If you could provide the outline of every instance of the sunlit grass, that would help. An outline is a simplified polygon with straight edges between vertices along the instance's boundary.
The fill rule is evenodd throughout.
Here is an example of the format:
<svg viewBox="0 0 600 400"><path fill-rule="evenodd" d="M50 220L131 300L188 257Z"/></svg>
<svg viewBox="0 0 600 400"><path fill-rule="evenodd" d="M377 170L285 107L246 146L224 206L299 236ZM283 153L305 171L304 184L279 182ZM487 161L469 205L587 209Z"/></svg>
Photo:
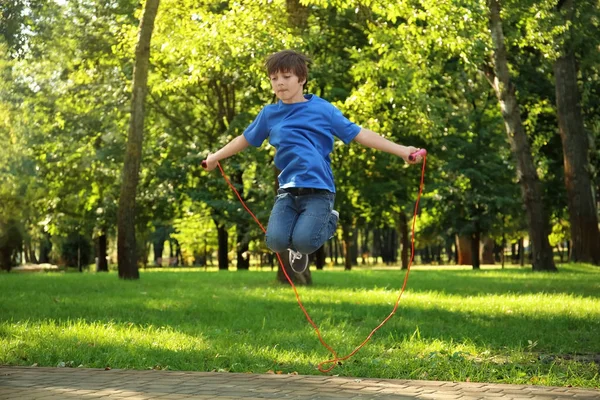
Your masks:
<svg viewBox="0 0 600 400"><path fill-rule="evenodd" d="M80 367L97 367L246 372L280 371L284 373L317 374L316 365L330 357L299 308L291 287L275 282L275 272L206 272L192 269L144 270L139 281L120 281L115 274L71 273L24 274L0 274L0 364ZM396 314L359 353L336 368L331 373L350 376L518 383L599 387L600 331L600 268L583 265L560 266L560 273L534 273L522 268L485 268L480 271L454 267L442 268L422 267L413 269ZM404 271L363 269L347 272L335 270L313 272L314 286L299 288L301 299L328 343L342 356L353 350L392 310L404 277Z"/></svg>

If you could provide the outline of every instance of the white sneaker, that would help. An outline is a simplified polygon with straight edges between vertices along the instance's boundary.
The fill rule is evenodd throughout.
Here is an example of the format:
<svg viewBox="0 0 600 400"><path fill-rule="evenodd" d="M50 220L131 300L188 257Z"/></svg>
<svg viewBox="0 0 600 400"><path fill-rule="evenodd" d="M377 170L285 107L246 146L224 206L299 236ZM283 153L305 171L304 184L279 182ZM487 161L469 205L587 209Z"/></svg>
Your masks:
<svg viewBox="0 0 600 400"><path fill-rule="evenodd" d="M308 255L288 248L289 252L289 261L291 269L296 273L301 274L307 269L308 265Z"/></svg>

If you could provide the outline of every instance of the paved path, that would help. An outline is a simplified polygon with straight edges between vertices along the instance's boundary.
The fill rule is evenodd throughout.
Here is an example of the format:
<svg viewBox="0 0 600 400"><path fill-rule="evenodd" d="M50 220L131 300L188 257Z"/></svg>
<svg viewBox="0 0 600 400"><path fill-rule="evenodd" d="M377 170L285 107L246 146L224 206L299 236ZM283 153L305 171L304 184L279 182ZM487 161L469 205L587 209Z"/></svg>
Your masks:
<svg viewBox="0 0 600 400"><path fill-rule="evenodd" d="M405 380L389 380L320 376L240 374L173 371L149 371L60 368L18 367L0 367L0 399L30 400L35 399L51 400L56 399L124 399L128 400L143 399L205 399L230 400L273 399L314 400L319 399L435 399L445 400L494 399L500 400L515 399L557 400L570 399L600 399L600 390L589 390L555 387Z"/></svg>

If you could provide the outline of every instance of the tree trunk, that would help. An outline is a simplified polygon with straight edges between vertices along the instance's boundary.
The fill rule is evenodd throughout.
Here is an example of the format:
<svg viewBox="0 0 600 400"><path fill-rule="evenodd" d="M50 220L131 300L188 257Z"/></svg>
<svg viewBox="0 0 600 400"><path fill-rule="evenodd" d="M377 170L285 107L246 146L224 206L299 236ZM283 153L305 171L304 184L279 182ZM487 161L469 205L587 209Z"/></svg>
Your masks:
<svg viewBox="0 0 600 400"><path fill-rule="evenodd" d="M228 270L229 265L228 260L228 232L225 226L221 224L222 225L217 225L218 241L218 266L219 270Z"/></svg>
<svg viewBox="0 0 600 400"><path fill-rule="evenodd" d="M342 241L344 260L344 269L348 271L352 269L352 264L351 249L353 244L354 238L352 227L347 224L342 224Z"/></svg>
<svg viewBox="0 0 600 400"><path fill-rule="evenodd" d="M358 237L359 231L357 227L353 228L353 239L350 248L350 257L351 265L356 266L358 265Z"/></svg>
<svg viewBox="0 0 600 400"><path fill-rule="evenodd" d="M339 245L339 241L337 237L338 236L334 236L333 241L333 251L334 265L339 265L339 255L340 251Z"/></svg>
<svg viewBox="0 0 600 400"><path fill-rule="evenodd" d="M249 239L248 234L249 226L247 223L239 222L236 225L236 263L238 271L245 270L249 270L250 262L250 257L248 257L249 243ZM240 169L231 175L231 182L235 185L239 195L243 201L247 201L244 196L243 173Z"/></svg>
<svg viewBox="0 0 600 400"><path fill-rule="evenodd" d="M369 243L369 236L370 230L368 226L364 228L362 236L362 243L360 251L361 251L362 263L362 265L366 265L369 264L369 258L371 254Z"/></svg>
<svg viewBox="0 0 600 400"><path fill-rule="evenodd" d="M312 285L312 277L310 269L310 264L303 273L298 273L294 272L289 263L289 250L284 251L286 252L280 254L280 257L283 262L283 266L285 269L285 271L295 285ZM277 273L277 280L282 283L289 283L282 268L279 266Z"/></svg>
<svg viewBox="0 0 600 400"><path fill-rule="evenodd" d="M495 264L495 253L496 247L495 243L493 239L489 237L485 237L482 241L483 243L481 250L481 263L489 265Z"/></svg>
<svg viewBox="0 0 600 400"><path fill-rule="evenodd" d="M383 262L387 265L393 264L397 261L396 248L397 245L396 230L388 227L382 228L377 230L380 237L379 241L380 247L380 253Z"/></svg>
<svg viewBox="0 0 600 400"><path fill-rule="evenodd" d="M147 87L151 39L160 0L147 0L140 22L138 41L135 52L135 63L133 75L133 82L130 124L123 173L123 180L119 200L118 223L118 270L119 278L126 279L139 279L139 271L137 263L135 221L136 194L141 160L144 125L145 100L147 93Z"/></svg>
<svg viewBox="0 0 600 400"><path fill-rule="evenodd" d="M250 263L249 250L249 244L247 238L247 225L237 225L237 255L237 270L249 270Z"/></svg>
<svg viewBox="0 0 600 400"><path fill-rule="evenodd" d="M316 269L318 270L322 270L325 264L325 245L323 245L314 253L315 257L315 261Z"/></svg>
<svg viewBox="0 0 600 400"><path fill-rule="evenodd" d="M36 256L36 254L35 250L33 246L32 245L29 249L29 258L31 262L35 264L39 264L39 262Z"/></svg>
<svg viewBox="0 0 600 400"><path fill-rule="evenodd" d="M460 265L459 262L459 253L458 244L458 240L456 240L454 245L455 249L454 256L454 261L456 265Z"/></svg>
<svg viewBox="0 0 600 400"><path fill-rule="evenodd" d="M590 263L600 266L600 233L598 227L597 212L592 192L592 185L590 177L589 150L588 138L584 126L577 83L577 74L575 56L571 50L565 48L565 54L556 60L554 67L555 84L558 120L563 149L564 170L567 193L572 245L571 261ZM572 1L568 0L564 3L572 8Z"/></svg>
<svg viewBox="0 0 600 400"><path fill-rule="evenodd" d="M12 267L11 258L12 253L11 249L7 246L0 245L0 270L9 271L10 271Z"/></svg>
<svg viewBox="0 0 600 400"><path fill-rule="evenodd" d="M501 260L501 266L503 270L505 267L505 257L506 241L504 233L503 235L502 241Z"/></svg>
<svg viewBox="0 0 600 400"><path fill-rule="evenodd" d="M161 267L163 258L162 256L164 249L164 238L161 237L154 240L153 245L154 261L155 265Z"/></svg>
<svg viewBox="0 0 600 400"><path fill-rule="evenodd" d="M389 229L389 238L388 243L389 243L391 259L390 263L394 265L397 261L397 259L398 253L397 255L398 243L398 238L396 229L390 228Z"/></svg>
<svg viewBox="0 0 600 400"><path fill-rule="evenodd" d="M151 243L148 238L148 232L137 232L136 236L137 262L136 260L137 265L146 268L148 263L148 255L151 249Z"/></svg>
<svg viewBox="0 0 600 400"><path fill-rule="evenodd" d="M463 235L457 235L456 240L456 249L458 257L457 261L457 265L471 265L473 264L472 260L471 241L470 237Z"/></svg>
<svg viewBox="0 0 600 400"><path fill-rule="evenodd" d="M28 235L24 241L24 253L25 263L30 264L39 264L39 263L36 256L34 246L32 241L30 237Z"/></svg>
<svg viewBox="0 0 600 400"><path fill-rule="evenodd" d="M168 266L171 266L169 267L184 265L182 264L181 255L181 251L179 243L175 238L171 237L169 237L169 252L170 254Z"/></svg>
<svg viewBox="0 0 600 400"><path fill-rule="evenodd" d="M556 271L551 247L548 240L549 228L549 221L542 200L542 191L531 153L529 143L522 124L519 107L516 97L516 87L511 83L500 15L500 6L498 0L487 0L490 11L489 20L490 29L494 46L494 70L486 69L486 76L494 89L500 105L512 151L517 161L518 180L520 184L526 210L528 225L529 237L532 244L532 265L534 271Z"/></svg>
<svg viewBox="0 0 600 400"><path fill-rule="evenodd" d="M0 226L0 232L4 232L0 236L0 270L10 271L12 269L14 258L14 253L22 251L22 239L14 219L10 219L3 224L5 226ZM1 221L0 225L2 225Z"/></svg>
<svg viewBox="0 0 600 400"><path fill-rule="evenodd" d="M451 242L452 241L447 240L445 246L445 250L447 262L449 265L453 260L456 261L454 258L453 245Z"/></svg>
<svg viewBox="0 0 600 400"><path fill-rule="evenodd" d="M518 261L519 265L523 267L524 265L525 256L524 239L522 238L520 238L518 244L519 245L518 250Z"/></svg>
<svg viewBox="0 0 600 400"><path fill-rule="evenodd" d="M480 268L480 258L479 254L480 242L480 232L477 230L475 233L471 234L470 241L472 260L472 265L473 269L479 270Z"/></svg>
<svg viewBox="0 0 600 400"><path fill-rule="evenodd" d="M407 216L402 210L400 213L400 219L399 228L401 244L401 269L408 269L409 259L409 249L411 249L411 244L409 236L409 230L408 226L409 222Z"/></svg>
<svg viewBox="0 0 600 400"><path fill-rule="evenodd" d="M50 263L50 254L52 249L52 245L51 236L48 232L45 232L40 240L40 250L39 263L41 264L46 263Z"/></svg>
<svg viewBox="0 0 600 400"><path fill-rule="evenodd" d="M97 238L97 259L96 272L108 272L107 253L107 235L104 233Z"/></svg>

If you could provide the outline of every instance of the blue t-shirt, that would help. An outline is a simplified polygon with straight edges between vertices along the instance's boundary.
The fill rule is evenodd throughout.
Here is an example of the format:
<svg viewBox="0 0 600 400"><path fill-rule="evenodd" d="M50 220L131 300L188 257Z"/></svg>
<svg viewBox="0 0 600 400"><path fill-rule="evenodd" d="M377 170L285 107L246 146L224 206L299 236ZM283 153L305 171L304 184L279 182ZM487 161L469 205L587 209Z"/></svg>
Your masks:
<svg viewBox="0 0 600 400"><path fill-rule="evenodd" d="M265 106L256 118L244 132L245 139L253 146L258 147L269 137L269 143L276 148L275 165L281 172L278 178L280 188L300 187L309 188L326 189L335 193L335 187L333 175L330 164L330 154L333 150L334 136L339 138L346 144L352 141L362 129L344 117L340 110L328 102L315 95L305 95L307 101L303 102L288 104L281 102Z"/></svg>

